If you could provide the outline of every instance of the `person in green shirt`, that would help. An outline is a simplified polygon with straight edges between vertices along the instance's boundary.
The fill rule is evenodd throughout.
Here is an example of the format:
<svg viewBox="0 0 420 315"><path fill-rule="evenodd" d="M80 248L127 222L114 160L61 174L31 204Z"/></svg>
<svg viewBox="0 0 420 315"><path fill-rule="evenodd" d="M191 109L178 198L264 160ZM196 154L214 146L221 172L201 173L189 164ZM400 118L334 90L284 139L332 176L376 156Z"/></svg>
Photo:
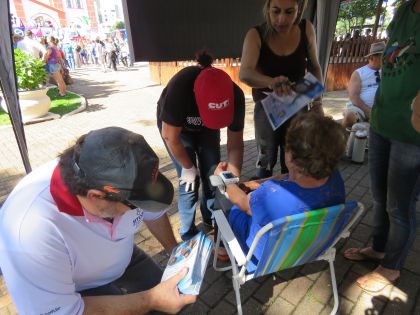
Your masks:
<svg viewBox="0 0 420 315"><path fill-rule="evenodd" d="M410 0L401 5L388 28L389 40L383 56L382 76L379 88L377 92L371 114L371 126L369 142L369 168L374 215L373 238L372 246L364 248L348 248L344 254L346 258L357 261L366 260L375 260L380 262L379 266L373 271L357 279L357 283L363 290L373 293L379 292L396 282L416 236L416 203L420 193L420 133L415 130L411 122L412 112L411 105L420 89L420 0Z"/></svg>

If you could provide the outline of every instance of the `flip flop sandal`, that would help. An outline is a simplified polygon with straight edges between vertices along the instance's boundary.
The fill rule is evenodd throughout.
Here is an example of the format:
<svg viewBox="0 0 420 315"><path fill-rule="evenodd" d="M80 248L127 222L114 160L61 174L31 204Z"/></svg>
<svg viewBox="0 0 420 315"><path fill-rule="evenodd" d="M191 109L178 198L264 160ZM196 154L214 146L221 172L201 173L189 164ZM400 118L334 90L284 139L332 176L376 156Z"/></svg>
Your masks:
<svg viewBox="0 0 420 315"><path fill-rule="evenodd" d="M345 251L351 250L355 250L350 255L354 257L349 257L344 254L343 255L345 258L351 261L359 262L366 261L371 261L379 263L382 260L379 258L373 257L366 254L360 251L364 248L350 248Z"/></svg>
<svg viewBox="0 0 420 315"><path fill-rule="evenodd" d="M380 274L376 272L372 272L367 274L363 277L369 277L367 282L374 281L378 284L379 282L379 285L375 285L375 289L366 288L361 284L357 282L356 282L359 287L364 291L371 294L379 293L389 286L395 286L398 282L399 278L396 279L392 281L388 279Z"/></svg>
<svg viewBox="0 0 420 315"><path fill-rule="evenodd" d="M217 258L219 261L223 261L224 262L229 261L230 258L229 257L227 253L225 254L220 253L220 249L219 247L219 252L217 256ZM215 248L213 246L212 252L214 256L215 253Z"/></svg>

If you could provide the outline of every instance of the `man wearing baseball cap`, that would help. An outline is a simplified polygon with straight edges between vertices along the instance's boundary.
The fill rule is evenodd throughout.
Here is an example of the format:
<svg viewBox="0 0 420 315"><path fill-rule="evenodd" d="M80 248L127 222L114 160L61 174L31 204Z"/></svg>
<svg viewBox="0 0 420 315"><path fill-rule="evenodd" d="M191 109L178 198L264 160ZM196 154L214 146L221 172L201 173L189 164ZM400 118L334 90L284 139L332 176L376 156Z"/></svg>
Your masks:
<svg viewBox="0 0 420 315"><path fill-rule="evenodd" d="M9 291L20 314L100 314L145 313L153 309L176 314L184 305L195 301L195 297L179 294L176 286L185 274L185 270L167 281L160 283L162 272L152 259L134 244L134 236L143 221L169 253L176 244L166 213L173 199L173 188L169 180L160 173L158 158L142 136L118 127L110 127L89 132L78 139L75 145L65 150L57 161L50 162L27 175L14 189L0 211L0 265Z"/></svg>
<svg viewBox="0 0 420 315"><path fill-rule="evenodd" d="M180 233L183 240L188 240L198 232L194 222L195 216L195 209L198 202L198 192L201 178L202 190L203 194L199 205L205 225L211 225L211 215L209 208L214 198L214 190L210 184L209 178L220 161L220 129L227 126L227 146L228 168L234 175L240 176L243 157L243 134L245 111L245 101L243 92L230 78L228 74L219 69L212 67L212 57L205 52L200 52L197 57L198 65L186 67L177 73L170 81L162 93L158 102L157 117L159 129L169 154L176 168L179 179L178 206L181 224Z"/></svg>
<svg viewBox="0 0 420 315"><path fill-rule="evenodd" d="M355 123L369 121L371 109L373 105L376 92L379 86L381 75L381 65L382 61L381 58L385 48L385 43L383 42L371 43L369 52L366 56L368 59L368 64L355 70L352 74L349 82L348 89L350 101L347 105L346 109L344 113L343 126L346 128L351 128Z"/></svg>

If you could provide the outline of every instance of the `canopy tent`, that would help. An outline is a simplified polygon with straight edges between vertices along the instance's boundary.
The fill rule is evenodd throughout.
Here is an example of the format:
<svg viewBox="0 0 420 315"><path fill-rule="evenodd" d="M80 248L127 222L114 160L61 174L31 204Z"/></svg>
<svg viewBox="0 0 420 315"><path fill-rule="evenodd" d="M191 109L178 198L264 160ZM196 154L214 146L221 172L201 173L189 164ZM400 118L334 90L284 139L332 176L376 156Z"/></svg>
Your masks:
<svg viewBox="0 0 420 315"><path fill-rule="evenodd" d="M0 3L0 86L3 93L3 97L7 107L14 132L22 159L26 172L30 172L31 170L23 125L19 103L17 89L17 84L15 75L14 60L13 47L11 38L12 30L10 18L10 12L9 1L2 0Z"/></svg>
<svg viewBox="0 0 420 315"><path fill-rule="evenodd" d="M243 37L248 28L262 21L261 10L263 1L259 0L232 0L227 2L223 0L214 0L209 2L190 0L179 0L175 2L169 2L165 0L123 0L124 13L126 21L130 49L134 54L136 60L142 60L151 61L159 59L165 62L170 56L172 60L181 60L190 59L192 54L204 45L209 47L216 57L240 57ZM17 92L11 36L10 11L9 0L0 0L0 84L12 123L14 132L26 172L31 171ZM305 16L313 22L316 28L320 63L325 77L328 64L329 55L337 18L340 0L309 0L308 7ZM161 48L170 43L169 49ZM165 7L164 11L159 6Z"/></svg>
<svg viewBox="0 0 420 315"><path fill-rule="evenodd" d="M195 52L203 48L207 48L215 58L240 58L242 49L243 39L248 29L263 22L262 7L264 1L260 0L231 0L227 2L223 0L202 1L188 0L169 1L163 0L124 0L123 4L130 49L136 61L174 61L189 60L193 58ZM340 0L309 0L304 16L313 22L316 29L320 64L325 78L331 46L339 9ZM163 6L166 10L160 10Z"/></svg>

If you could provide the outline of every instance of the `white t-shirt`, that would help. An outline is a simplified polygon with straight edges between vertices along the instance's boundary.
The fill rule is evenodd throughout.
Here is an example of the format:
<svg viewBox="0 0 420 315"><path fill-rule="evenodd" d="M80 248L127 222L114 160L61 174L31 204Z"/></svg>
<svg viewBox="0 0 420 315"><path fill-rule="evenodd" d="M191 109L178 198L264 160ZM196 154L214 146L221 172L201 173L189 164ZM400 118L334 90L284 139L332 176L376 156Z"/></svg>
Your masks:
<svg viewBox="0 0 420 315"><path fill-rule="evenodd" d="M30 54L39 59L46 53L46 50L44 46L39 42L28 37L25 37L25 38L17 43L17 48L21 49L21 50Z"/></svg>
<svg viewBox="0 0 420 315"><path fill-rule="evenodd" d="M53 161L35 170L24 178L11 193L0 211L0 266L8 288L19 314L83 314L84 303L78 291L100 286L118 279L124 272L130 261L133 249L134 235L139 229L143 219L152 220L159 218L164 212L149 213L139 209L128 211L121 216L114 219L112 224L100 218L88 214L83 209L75 196L70 194L59 175L57 161Z"/></svg>
<svg viewBox="0 0 420 315"><path fill-rule="evenodd" d="M361 81L361 86L360 97L363 102L368 106L372 108L374 101L375 96L377 89L379 86L379 81L377 80L380 76L380 70L371 69L368 65L362 67L355 70L359 74ZM375 74L376 70L379 74L379 77Z"/></svg>

